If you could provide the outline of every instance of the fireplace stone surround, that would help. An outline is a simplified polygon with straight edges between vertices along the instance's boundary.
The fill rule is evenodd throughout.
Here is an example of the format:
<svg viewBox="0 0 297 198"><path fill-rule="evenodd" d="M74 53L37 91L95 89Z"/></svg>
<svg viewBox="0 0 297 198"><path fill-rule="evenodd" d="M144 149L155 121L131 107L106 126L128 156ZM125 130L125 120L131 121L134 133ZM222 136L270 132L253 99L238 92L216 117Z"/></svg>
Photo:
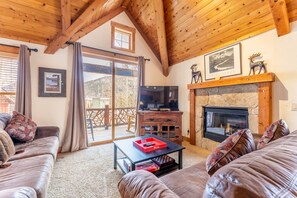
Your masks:
<svg viewBox="0 0 297 198"><path fill-rule="evenodd" d="M247 108L249 115L249 127L252 133L258 133L258 84L248 84L244 85L238 85L222 87L218 87L202 89L195 89L195 117L196 139L196 145L205 149L209 150L213 150L219 143L204 137L203 129L204 119L203 111L204 113L204 107L212 106L221 107L232 107L230 108L238 107Z"/></svg>
<svg viewBox="0 0 297 198"><path fill-rule="evenodd" d="M190 144L199 146L211 150L219 143L213 141L209 141L207 138L203 138L202 127L203 120L202 109L203 106L242 107L247 107L249 114L249 127L253 133L263 134L264 130L272 123L272 84L275 80L275 74L271 72L254 75L233 77L192 84L188 84L190 104L190 140L189 138Z"/></svg>

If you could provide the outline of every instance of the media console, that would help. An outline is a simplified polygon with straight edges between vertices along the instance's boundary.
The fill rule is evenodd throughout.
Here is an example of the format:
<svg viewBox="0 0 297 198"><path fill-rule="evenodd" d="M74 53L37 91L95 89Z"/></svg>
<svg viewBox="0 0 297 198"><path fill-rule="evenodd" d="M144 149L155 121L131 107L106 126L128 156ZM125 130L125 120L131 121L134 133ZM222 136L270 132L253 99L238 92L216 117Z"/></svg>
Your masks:
<svg viewBox="0 0 297 198"><path fill-rule="evenodd" d="M179 111L139 111L138 114L138 126L139 134L140 136L152 134L166 139L173 142L177 143L181 145L182 141L182 116L183 112Z"/></svg>

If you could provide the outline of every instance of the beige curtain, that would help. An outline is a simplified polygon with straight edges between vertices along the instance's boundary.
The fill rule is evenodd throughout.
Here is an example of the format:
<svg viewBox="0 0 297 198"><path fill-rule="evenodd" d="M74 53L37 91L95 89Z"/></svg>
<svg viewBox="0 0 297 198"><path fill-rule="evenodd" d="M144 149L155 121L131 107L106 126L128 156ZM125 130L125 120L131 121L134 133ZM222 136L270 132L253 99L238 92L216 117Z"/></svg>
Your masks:
<svg viewBox="0 0 297 198"><path fill-rule="evenodd" d="M26 116L32 118L32 110L31 89L31 85L30 64L30 53L28 47L25 45L21 45L20 48L19 52L18 69L17 79L16 94L16 100L15 109L16 111L21 113Z"/></svg>
<svg viewBox="0 0 297 198"><path fill-rule="evenodd" d="M140 87L144 85L144 75L145 65L145 61L144 57L140 56L138 59L138 93L137 98L136 115L135 125L136 131L136 136L139 136L139 132L137 126L138 121L137 120L137 113L139 109L140 101Z"/></svg>
<svg viewBox="0 0 297 198"><path fill-rule="evenodd" d="M70 101L66 128L63 142L62 147L62 152L72 152L87 148L87 135L86 131L85 110L84 84L83 73L82 54L81 47L81 43L74 43L73 50L73 66L71 86Z"/></svg>

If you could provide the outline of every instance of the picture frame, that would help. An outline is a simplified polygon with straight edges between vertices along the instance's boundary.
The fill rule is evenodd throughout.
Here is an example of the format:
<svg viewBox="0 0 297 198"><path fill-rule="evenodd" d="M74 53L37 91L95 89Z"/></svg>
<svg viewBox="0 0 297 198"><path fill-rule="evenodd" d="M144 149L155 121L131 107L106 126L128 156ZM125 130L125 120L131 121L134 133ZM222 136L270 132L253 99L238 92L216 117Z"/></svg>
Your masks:
<svg viewBox="0 0 297 198"><path fill-rule="evenodd" d="M216 79L222 77L237 75L238 75L242 73L241 68L241 45L242 44L238 43L221 49L210 53L205 55L204 57L205 75L205 80Z"/></svg>
<svg viewBox="0 0 297 198"><path fill-rule="evenodd" d="M66 97L66 70L49 68L39 67L39 86L38 90L39 90L38 96L41 97Z"/></svg>

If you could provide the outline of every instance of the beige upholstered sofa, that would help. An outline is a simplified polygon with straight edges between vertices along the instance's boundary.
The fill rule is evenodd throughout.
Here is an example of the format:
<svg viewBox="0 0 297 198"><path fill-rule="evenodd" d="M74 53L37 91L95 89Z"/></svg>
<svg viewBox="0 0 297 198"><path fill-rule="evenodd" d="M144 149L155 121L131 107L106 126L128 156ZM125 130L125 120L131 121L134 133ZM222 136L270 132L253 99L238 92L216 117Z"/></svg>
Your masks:
<svg viewBox="0 0 297 198"><path fill-rule="evenodd" d="M34 197L42 198L46 196L47 189L48 185L56 158L58 150L59 144L59 127L38 127L36 133L34 140L30 142L26 143L16 143L15 146L17 153L9 159L10 166L5 168L0 168L0 197L7 198L21 197L24 198L36 198Z"/></svg>

